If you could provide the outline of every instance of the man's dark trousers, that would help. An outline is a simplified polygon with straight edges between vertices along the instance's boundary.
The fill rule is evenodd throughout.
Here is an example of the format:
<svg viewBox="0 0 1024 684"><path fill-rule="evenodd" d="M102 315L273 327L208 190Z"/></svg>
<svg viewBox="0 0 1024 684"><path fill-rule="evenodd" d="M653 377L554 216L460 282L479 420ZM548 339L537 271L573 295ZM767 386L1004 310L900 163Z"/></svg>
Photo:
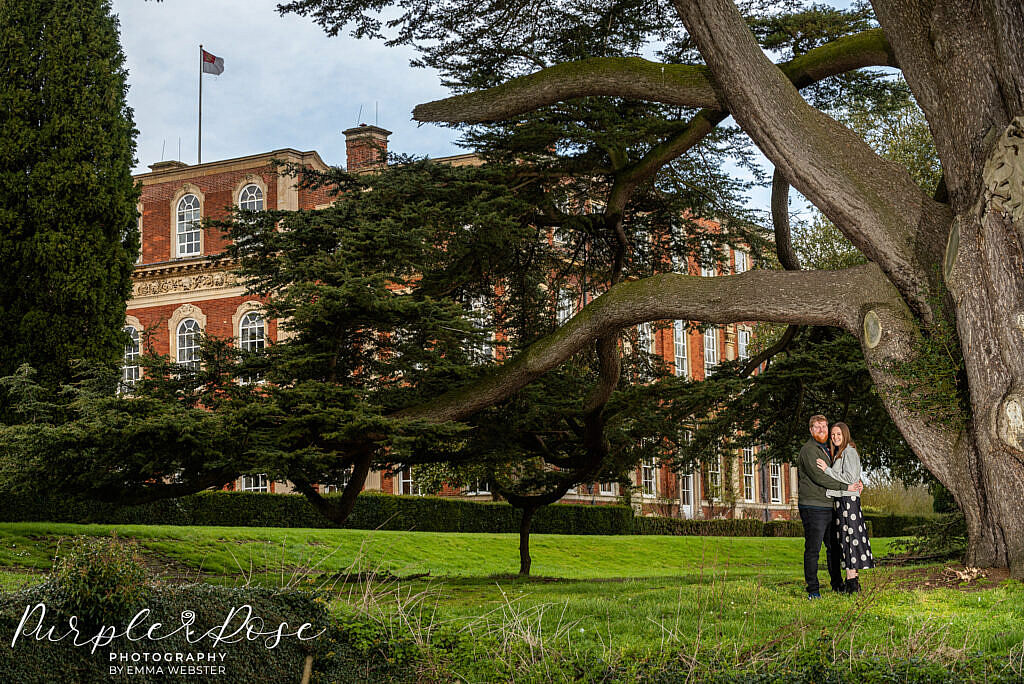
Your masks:
<svg viewBox="0 0 1024 684"><path fill-rule="evenodd" d="M833 509L809 506L798 506L805 533L804 572L808 594L819 594L818 563L821 546L824 541L831 586L834 591L842 591L844 584L840 566L841 551L833 517Z"/></svg>

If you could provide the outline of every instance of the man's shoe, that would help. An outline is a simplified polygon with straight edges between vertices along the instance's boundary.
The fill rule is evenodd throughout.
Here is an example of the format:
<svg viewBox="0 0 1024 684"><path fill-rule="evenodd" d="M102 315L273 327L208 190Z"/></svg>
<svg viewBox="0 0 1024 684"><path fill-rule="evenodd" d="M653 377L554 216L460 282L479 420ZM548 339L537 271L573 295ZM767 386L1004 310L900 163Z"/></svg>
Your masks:
<svg viewBox="0 0 1024 684"><path fill-rule="evenodd" d="M820 599L822 598L820 594L821 593L814 592L816 593L809 593L808 596L808 600L815 600Z"/></svg>

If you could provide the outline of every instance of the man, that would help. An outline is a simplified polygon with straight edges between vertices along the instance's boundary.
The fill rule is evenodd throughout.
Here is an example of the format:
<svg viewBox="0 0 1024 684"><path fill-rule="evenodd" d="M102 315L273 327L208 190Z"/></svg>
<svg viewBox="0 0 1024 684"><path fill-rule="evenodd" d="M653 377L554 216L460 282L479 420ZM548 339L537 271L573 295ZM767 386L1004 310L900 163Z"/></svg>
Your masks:
<svg viewBox="0 0 1024 684"><path fill-rule="evenodd" d="M818 560L822 542L825 543L828 570L833 591L841 592L845 589L840 566L841 552L833 518L833 504L826 494L826 489L860 491L864 488L861 482L848 485L827 475L815 466L817 459L822 458L828 463L832 462L828 447L829 428L826 416L816 415L810 418L810 438L800 450L798 462L799 481L798 496L800 517L803 523L805 540L804 559L804 571L808 599L820 599L818 575Z"/></svg>

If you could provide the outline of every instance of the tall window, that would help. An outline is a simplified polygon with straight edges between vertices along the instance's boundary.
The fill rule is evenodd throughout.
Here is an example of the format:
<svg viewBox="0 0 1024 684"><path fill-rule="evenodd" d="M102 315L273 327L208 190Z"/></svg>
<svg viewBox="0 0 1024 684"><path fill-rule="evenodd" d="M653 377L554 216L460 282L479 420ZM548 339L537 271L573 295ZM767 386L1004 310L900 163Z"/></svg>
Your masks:
<svg viewBox="0 0 1024 684"><path fill-rule="evenodd" d="M649 354L656 354L654 325L650 321L637 325L637 336L639 349Z"/></svg>
<svg viewBox="0 0 1024 684"><path fill-rule="evenodd" d="M262 474L243 475L240 490L252 492L269 492L269 483L267 474Z"/></svg>
<svg viewBox="0 0 1024 684"><path fill-rule="evenodd" d="M702 265L700 271L701 276L706 277L712 277L717 275L716 261L717 251L714 244L709 240L703 240L701 248L701 259Z"/></svg>
<svg viewBox="0 0 1024 684"><path fill-rule="evenodd" d="M750 330L739 329L737 333L737 351L740 359L745 359L749 358L749 346L751 335Z"/></svg>
<svg viewBox="0 0 1024 684"><path fill-rule="evenodd" d="M704 334L704 359L705 375L710 374L713 368L718 365L719 361L718 340L718 330L715 326L706 330Z"/></svg>
<svg viewBox="0 0 1024 684"><path fill-rule="evenodd" d="M738 274L746 272L749 268L749 264L748 255L744 252L740 250L734 250L735 266L735 272Z"/></svg>
<svg viewBox="0 0 1024 684"><path fill-rule="evenodd" d="M193 194L187 194L180 199L177 205L177 256L199 255L200 251L200 203L198 197Z"/></svg>
<svg viewBox="0 0 1024 684"><path fill-rule="evenodd" d="M137 362L140 355L140 336L138 330L133 326L125 326L124 331L129 334L130 339L129 343L125 346L123 372L123 383L126 385L132 385L139 380L141 373L141 369Z"/></svg>
<svg viewBox="0 0 1024 684"><path fill-rule="evenodd" d="M575 313L575 299L573 293L569 290L565 288L560 288L557 293L556 310L556 318L559 325L563 324L571 318Z"/></svg>
<svg viewBox="0 0 1024 684"><path fill-rule="evenodd" d="M484 298L476 297L470 303L470 319L475 327L479 329L479 336L470 350L470 355L476 363L488 363L494 360L495 353L493 323L492 317L488 310L488 304Z"/></svg>
<svg viewBox="0 0 1024 684"><path fill-rule="evenodd" d="M240 209L248 211L262 211L264 207L264 200L262 188L254 184L249 184L242 188L239 194L238 205Z"/></svg>
<svg viewBox="0 0 1024 684"><path fill-rule="evenodd" d="M680 501L681 505L686 506L692 505L693 499L693 473L685 473L680 476Z"/></svg>
<svg viewBox="0 0 1024 684"><path fill-rule="evenodd" d="M642 460L641 471L642 495L651 497L656 496L657 492L656 481L656 467L654 458L646 458Z"/></svg>
<svg viewBox="0 0 1024 684"><path fill-rule="evenodd" d="M421 489L415 482L410 467L405 467L399 474L399 493L405 495L422 495Z"/></svg>
<svg viewBox="0 0 1024 684"><path fill-rule="evenodd" d="M265 348L265 324L260 314L256 312L249 312L242 317L239 326L239 345L242 350L248 352L256 352Z"/></svg>
<svg viewBox="0 0 1024 684"><path fill-rule="evenodd" d="M770 466L770 491L771 503L782 503L781 482L781 465L777 463L772 463Z"/></svg>
<svg viewBox="0 0 1024 684"><path fill-rule="evenodd" d="M744 447L742 451L743 459L743 492L744 500L749 502L754 500L754 474L755 470L754 447Z"/></svg>
<svg viewBox="0 0 1024 684"><path fill-rule="evenodd" d="M687 334L685 321L679 320L675 320L673 327L674 359L675 376L682 376L686 374L687 368Z"/></svg>
<svg viewBox="0 0 1024 684"><path fill-rule="evenodd" d="M185 319L177 327L177 362L193 370L199 370L199 339L201 331L199 324L193 319Z"/></svg>
<svg viewBox="0 0 1024 684"><path fill-rule="evenodd" d="M707 475L708 489L707 496L709 500L722 498L722 476L720 459L716 457L707 464Z"/></svg>

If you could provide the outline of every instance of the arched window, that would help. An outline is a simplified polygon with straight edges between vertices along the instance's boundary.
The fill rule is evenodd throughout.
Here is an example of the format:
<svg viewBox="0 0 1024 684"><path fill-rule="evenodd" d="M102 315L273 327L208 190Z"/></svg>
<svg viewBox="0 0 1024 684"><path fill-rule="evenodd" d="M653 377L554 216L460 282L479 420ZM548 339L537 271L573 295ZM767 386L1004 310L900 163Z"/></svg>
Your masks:
<svg viewBox="0 0 1024 684"><path fill-rule="evenodd" d="M185 319L177 327L177 363L197 371L199 367L199 338L201 329L197 321L193 319Z"/></svg>
<svg viewBox="0 0 1024 684"><path fill-rule="evenodd" d="M199 222L200 218L200 200L195 194L187 194L180 199L177 205L177 256L199 255L201 251L200 230Z"/></svg>
<svg viewBox="0 0 1024 684"><path fill-rule="evenodd" d="M239 324L239 345L242 350L248 352L256 352L265 348L265 324L260 314L256 312L249 312L243 316Z"/></svg>
<svg viewBox="0 0 1024 684"><path fill-rule="evenodd" d="M262 189L257 184L248 184L239 192L238 205L240 209L250 211L262 211L264 207L264 198Z"/></svg>
<svg viewBox="0 0 1024 684"><path fill-rule="evenodd" d="M130 336L130 342L126 345L124 354L123 377L123 383L126 385L132 385L139 380L141 373L141 369L137 362L140 355L140 338L139 331L133 326L127 326L123 329Z"/></svg>

